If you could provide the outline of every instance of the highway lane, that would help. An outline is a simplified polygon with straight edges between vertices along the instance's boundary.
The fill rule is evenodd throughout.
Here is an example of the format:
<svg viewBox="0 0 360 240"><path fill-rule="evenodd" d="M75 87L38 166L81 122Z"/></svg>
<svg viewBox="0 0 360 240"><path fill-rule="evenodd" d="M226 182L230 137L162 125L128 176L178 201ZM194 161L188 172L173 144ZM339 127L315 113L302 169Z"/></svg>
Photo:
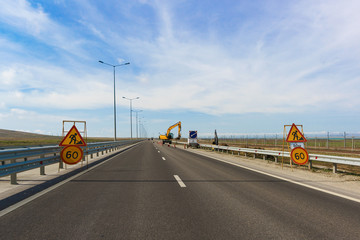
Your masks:
<svg viewBox="0 0 360 240"><path fill-rule="evenodd" d="M182 150L147 142L143 142L135 147L120 154L113 159L31 202L0 218L1 237L5 239L357 239L360 234L360 204L257 173ZM174 175L178 175L186 187L181 187Z"/></svg>

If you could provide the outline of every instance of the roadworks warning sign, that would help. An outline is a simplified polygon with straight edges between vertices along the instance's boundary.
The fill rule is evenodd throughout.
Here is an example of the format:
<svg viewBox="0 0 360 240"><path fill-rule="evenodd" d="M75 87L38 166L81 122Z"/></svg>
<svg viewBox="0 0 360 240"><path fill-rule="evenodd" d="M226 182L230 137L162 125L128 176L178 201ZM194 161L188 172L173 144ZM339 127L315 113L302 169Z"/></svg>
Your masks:
<svg viewBox="0 0 360 240"><path fill-rule="evenodd" d="M60 146L86 146L86 143L83 139L80 133L74 124L73 126L67 134L59 145Z"/></svg>
<svg viewBox="0 0 360 240"><path fill-rule="evenodd" d="M289 132L287 136L286 142L307 142L306 138L304 136L294 123L293 123Z"/></svg>

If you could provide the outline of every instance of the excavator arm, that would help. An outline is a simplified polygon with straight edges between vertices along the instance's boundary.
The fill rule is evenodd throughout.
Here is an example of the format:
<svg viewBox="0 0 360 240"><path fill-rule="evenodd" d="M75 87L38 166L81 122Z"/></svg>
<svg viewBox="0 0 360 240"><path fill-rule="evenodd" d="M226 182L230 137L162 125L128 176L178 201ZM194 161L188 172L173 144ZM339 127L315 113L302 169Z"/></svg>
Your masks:
<svg viewBox="0 0 360 240"><path fill-rule="evenodd" d="M166 136L170 136L169 135L172 129L178 126L179 127L178 134L180 136L182 135L180 133L181 129L181 121L178 122L168 128L166 135Z"/></svg>
<svg viewBox="0 0 360 240"><path fill-rule="evenodd" d="M163 143L167 142L171 143L171 139L173 139L173 134L171 132L172 129L176 127L178 127L178 137L175 139L180 139L181 137L181 121L178 122L169 127L166 133L166 135L161 135L160 134L159 139L163 140Z"/></svg>

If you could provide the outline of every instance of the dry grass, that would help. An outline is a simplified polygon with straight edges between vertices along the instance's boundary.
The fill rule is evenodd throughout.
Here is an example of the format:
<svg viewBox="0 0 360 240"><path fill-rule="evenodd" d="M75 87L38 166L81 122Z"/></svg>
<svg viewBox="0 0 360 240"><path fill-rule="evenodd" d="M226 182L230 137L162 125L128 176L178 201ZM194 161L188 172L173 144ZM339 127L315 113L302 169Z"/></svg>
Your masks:
<svg viewBox="0 0 360 240"><path fill-rule="evenodd" d="M56 145L60 143L62 139L62 137L56 136L52 136L25 132L9 130L0 129L0 147L7 147L30 146L35 146L52 145ZM93 138L89 138L85 139L85 141L90 142L98 142L113 141L113 138L109 138L91 137Z"/></svg>
<svg viewBox="0 0 360 240"><path fill-rule="evenodd" d="M346 149L330 148L329 149L323 148L322 149L318 148L306 147L307 151L311 154L327 155L342 156L360 158L359 150L354 151L350 149ZM266 150L274 150L281 151L283 147L279 145L277 146L274 145L252 144L235 143L231 141L224 141L219 143L220 146L229 146L243 148L263 149ZM353 174L359 176L360 174L360 166L354 166L348 165L338 164L338 171L344 173L349 174ZM331 171L333 164L331 163L321 162L317 161L313 161L313 165L314 169L328 170ZM211 140L201 140L198 142L205 144L211 144ZM288 158L284 158L284 163L289 164L291 160ZM286 145L284 151L289 151ZM280 162L283 159L279 159ZM270 159L273 160L272 156Z"/></svg>

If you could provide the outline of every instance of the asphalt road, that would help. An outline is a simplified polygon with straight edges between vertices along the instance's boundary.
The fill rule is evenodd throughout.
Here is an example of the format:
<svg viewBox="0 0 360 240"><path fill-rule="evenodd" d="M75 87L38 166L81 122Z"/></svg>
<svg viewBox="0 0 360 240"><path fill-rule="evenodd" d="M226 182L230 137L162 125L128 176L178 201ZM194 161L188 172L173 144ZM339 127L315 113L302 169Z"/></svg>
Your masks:
<svg viewBox="0 0 360 240"><path fill-rule="evenodd" d="M360 239L360 204L355 202L310 189L182 150L146 141L122 153L100 166L80 176L0 218L0 239L214 239Z"/></svg>

